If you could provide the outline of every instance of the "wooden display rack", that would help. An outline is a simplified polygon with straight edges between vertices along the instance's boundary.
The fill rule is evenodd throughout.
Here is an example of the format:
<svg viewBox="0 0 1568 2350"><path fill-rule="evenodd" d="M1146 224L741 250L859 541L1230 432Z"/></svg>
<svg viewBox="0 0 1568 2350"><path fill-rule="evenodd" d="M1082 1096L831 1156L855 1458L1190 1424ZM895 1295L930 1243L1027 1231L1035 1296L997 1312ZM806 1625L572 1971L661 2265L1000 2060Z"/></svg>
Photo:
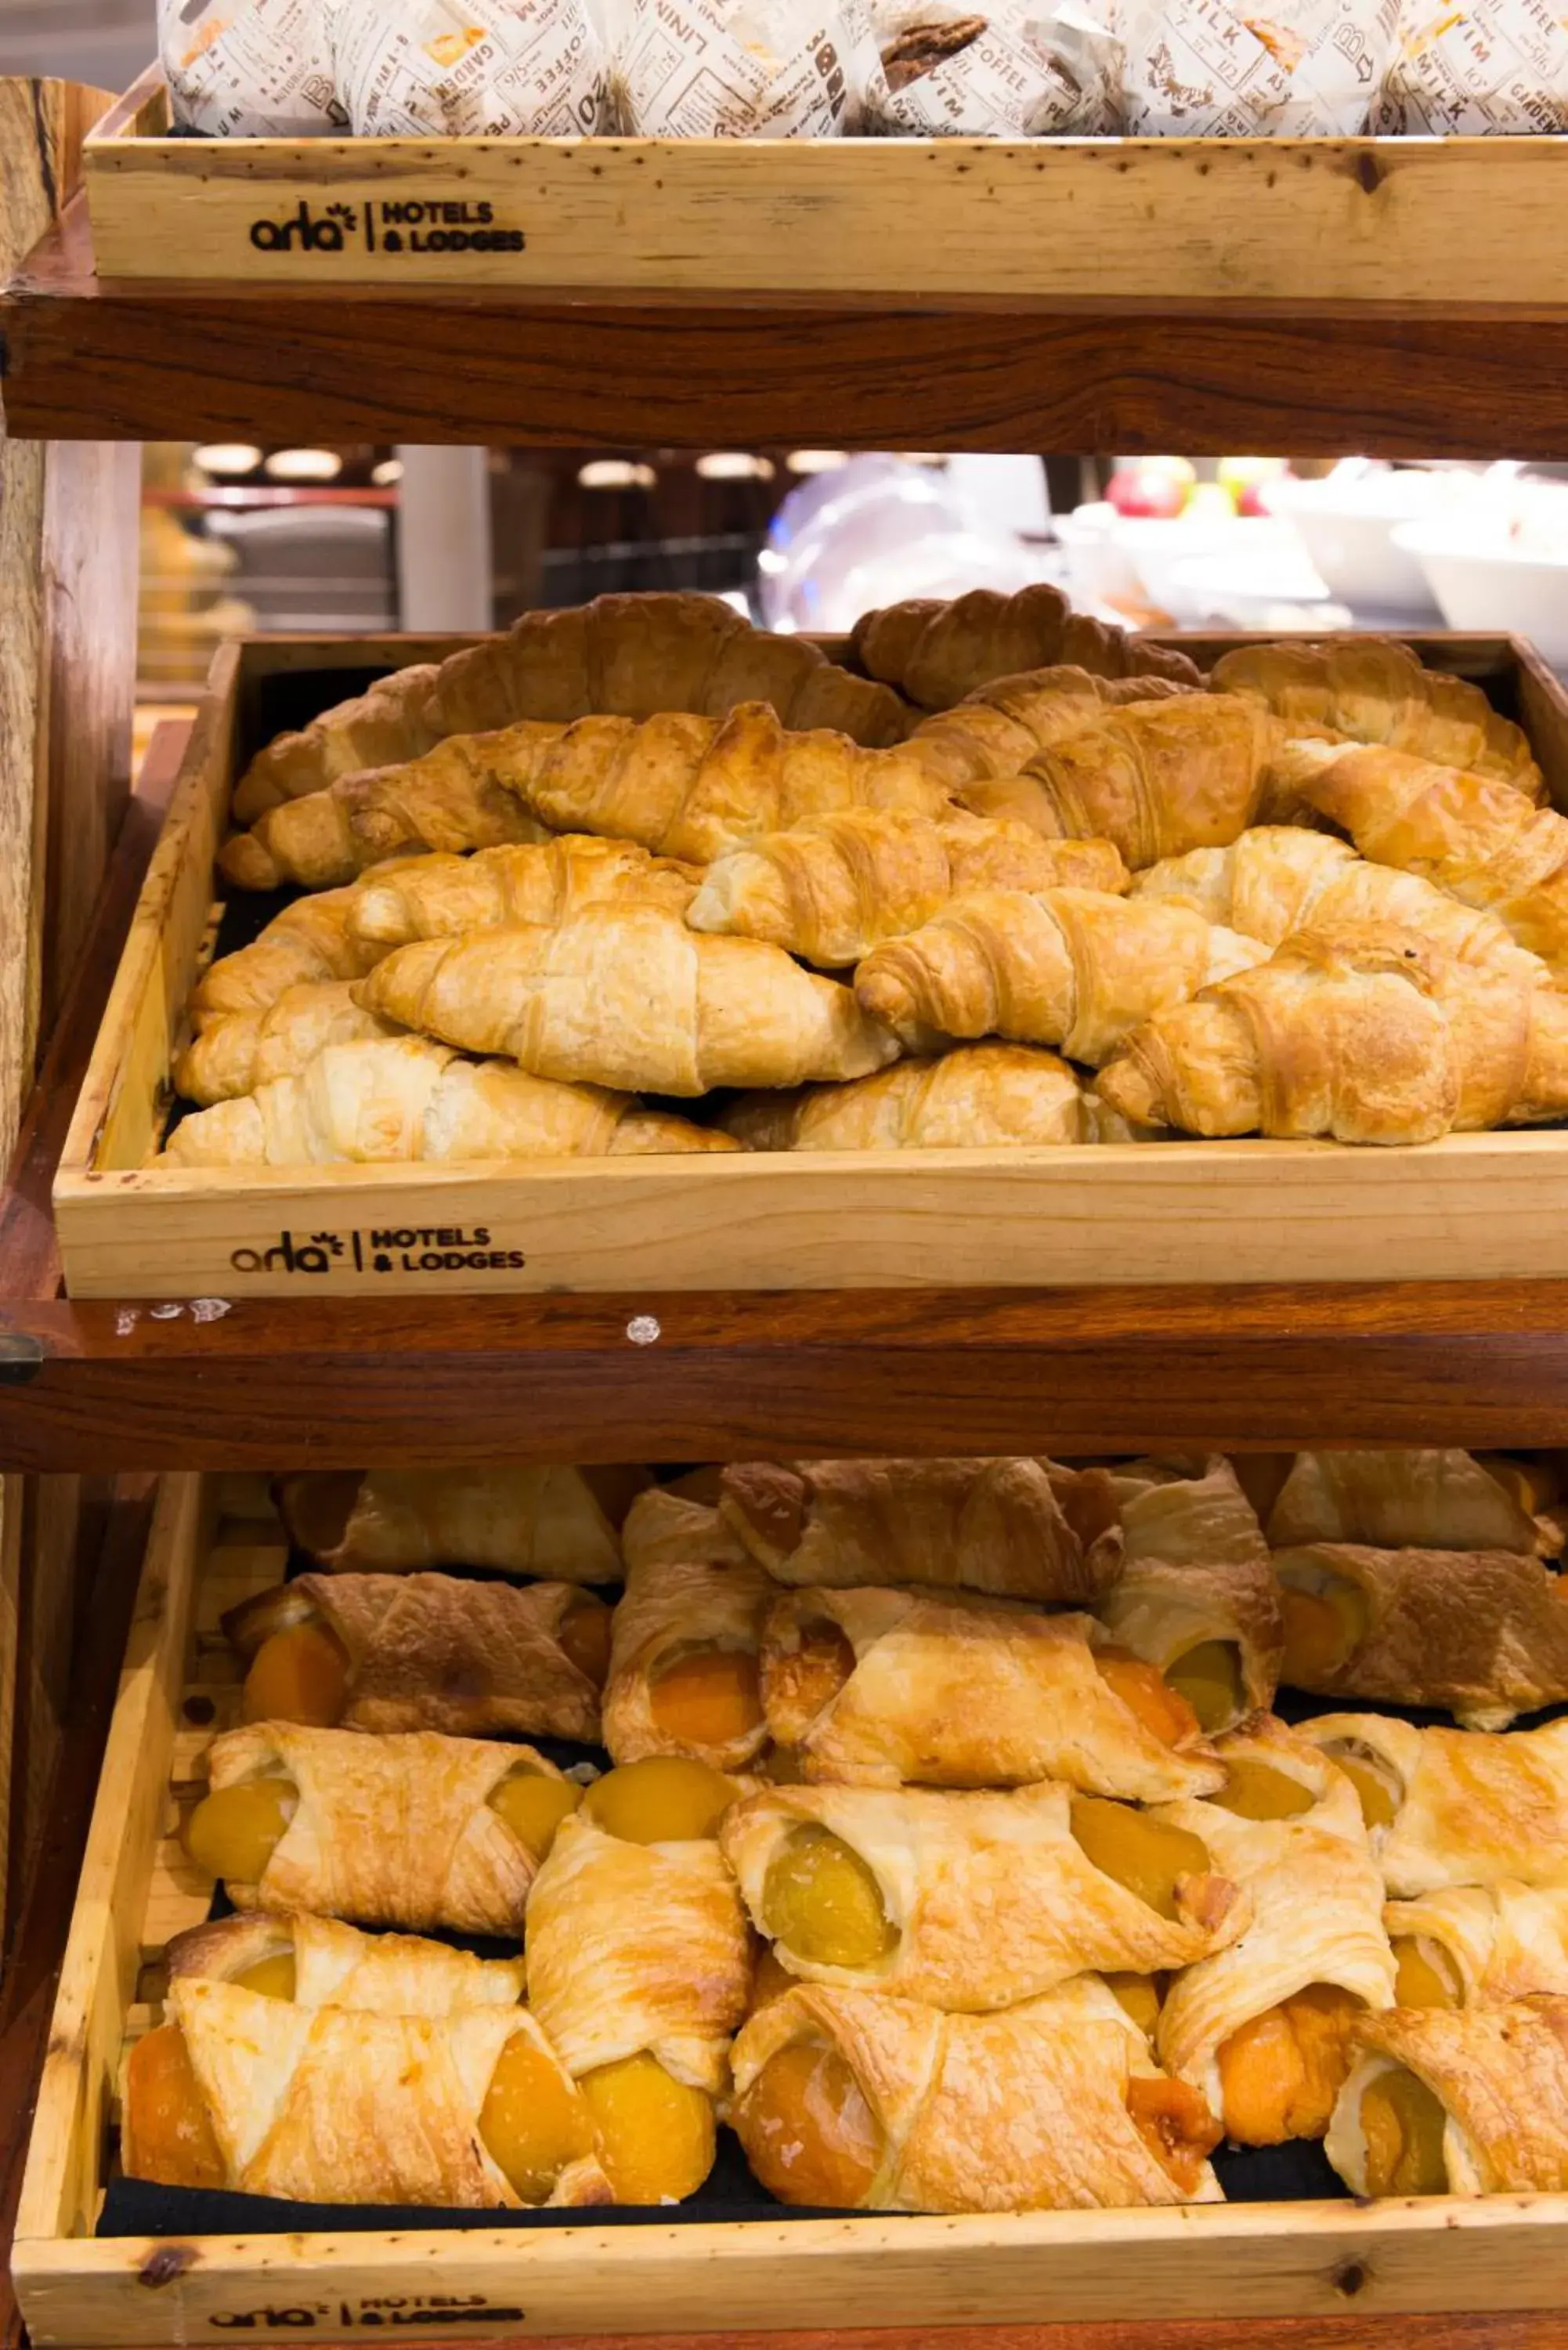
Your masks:
<svg viewBox="0 0 1568 2350"><path fill-rule="evenodd" d="M44 650L23 681L28 707L71 711L36 769L56 785L57 869L78 910L51 932L46 972L55 1040L23 1118L0 1217L0 1465L46 1472L45 1502L79 1471L574 1458L694 1460L808 1451L1106 1451L1364 1441L1568 1444L1568 1284L1536 1280L1200 1288L668 1295L656 1262L619 1297L228 1301L223 1314L61 1296L47 1194L155 828L144 802L123 807L109 731L81 714L117 707L130 608L119 580L134 535L109 444L174 434L585 445L745 446L831 436L843 446L1013 450L1290 447L1307 454L1560 456L1568 444L1568 305L1559 239L1521 230L1516 192L1564 177L1561 144L1489 148L1466 165L1464 213L1416 258L1419 282L1371 268L1360 244L1345 299L1329 230L1291 282L1179 278L1133 290L1100 251L1034 289L908 271L898 287L728 290L722 276L656 296L628 285L468 288L99 279L75 166L80 133L109 99L0 83L0 400L18 443L53 442L54 504L37 489L31 536L0 528L0 608L38 614ZM1430 2350L1543 2350L1563 2341L1562 2315L1496 2314L1494 2301L1532 2297L1489 2256L1438 2291L1454 2230L1431 2228L1408 2268L1352 2245L1311 2290L1280 2289L1300 2318L1177 2319L1163 2283L1139 2323L1064 2327L1024 2285L995 2303L950 2293L898 2332L790 2334L797 2350L911 2350L946 2323L956 2350L1392 2350L1412 2338L1407 2321L1358 2314L1404 2299L1483 2306L1418 2321ZM39 1799L48 1835L0 1991L0 2231L7 2223L119 1662L140 1503L123 1492L106 1544L87 1549L74 1691L57 1708L59 1766ZM0 1501L1 1749L40 1633L39 1592L72 1586L36 1567L17 1678L17 1480ZM858 2287L822 2299L747 2289L735 2317L752 2326L904 2316L910 2303ZM1311 182L1372 222L1429 201L1458 156L1411 154L1386 187ZM33 754L0 767L0 844L36 836ZM13 928L0 931L0 979L25 1001L28 966ZM622 2323L679 2327L690 2308L649 2293ZM555 2324L603 2323L589 2289L550 2303ZM1519 2263L1511 2215L1463 2234ZM0 1051L26 1076L32 1042L0 1018ZM6 459L43 483L42 459L15 445ZM0 2350L19 2341L16 2312L0 2308ZM1110 2228L1105 2264L1137 2257ZM1105 2310L1085 2279L1071 2307Z"/></svg>

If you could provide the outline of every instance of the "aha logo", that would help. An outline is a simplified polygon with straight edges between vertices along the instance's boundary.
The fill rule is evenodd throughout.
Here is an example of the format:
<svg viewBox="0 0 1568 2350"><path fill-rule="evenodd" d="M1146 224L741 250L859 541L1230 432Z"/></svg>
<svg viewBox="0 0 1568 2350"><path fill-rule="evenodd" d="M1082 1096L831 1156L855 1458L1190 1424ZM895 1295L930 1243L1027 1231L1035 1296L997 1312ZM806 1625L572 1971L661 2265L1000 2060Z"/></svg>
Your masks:
<svg viewBox="0 0 1568 2350"><path fill-rule="evenodd" d="M250 229L250 241L256 249L269 253L300 251L310 253L342 253L348 234L358 234L358 218L353 206L342 203L329 205L324 217L318 218L312 214L308 202L302 199L296 213L285 221L257 220Z"/></svg>

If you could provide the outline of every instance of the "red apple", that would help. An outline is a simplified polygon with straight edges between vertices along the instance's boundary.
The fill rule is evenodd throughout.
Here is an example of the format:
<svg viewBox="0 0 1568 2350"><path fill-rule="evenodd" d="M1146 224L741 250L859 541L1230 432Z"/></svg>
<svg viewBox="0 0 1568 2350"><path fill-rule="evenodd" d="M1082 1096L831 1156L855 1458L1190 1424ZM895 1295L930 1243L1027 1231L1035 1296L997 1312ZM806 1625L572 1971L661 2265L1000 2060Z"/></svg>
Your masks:
<svg viewBox="0 0 1568 2350"><path fill-rule="evenodd" d="M1192 470L1184 459L1156 459L1116 469L1105 493L1109 503L1126 518L1173 518L1182 512L1192 479Z"/></svg>

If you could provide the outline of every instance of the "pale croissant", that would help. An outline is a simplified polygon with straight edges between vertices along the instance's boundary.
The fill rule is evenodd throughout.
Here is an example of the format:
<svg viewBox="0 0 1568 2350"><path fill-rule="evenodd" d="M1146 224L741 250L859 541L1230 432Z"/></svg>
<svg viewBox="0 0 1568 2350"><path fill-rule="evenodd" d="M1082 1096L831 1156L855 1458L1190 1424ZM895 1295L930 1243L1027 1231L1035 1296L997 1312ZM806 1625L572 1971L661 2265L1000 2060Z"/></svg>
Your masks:
<svg viewBox="0 0 1568 2350"><path fill-rule="evenodd" d="M1389 924L1296 934L1267 963L1227 979L1193 1001L1164 1011L1133 1034L1097 1081L1100 1094L1127 1118L1210 1136L1330 1137L1343 1142L1399 1144L1432 1141L1451 1131L1537 1122L1568 1114L1568 999L1553 989L1459 965L1441 956L1415 933Z"/></svg>
<svg viewBox="0 0 1568 2350"><path fill-rule="evenodd" d="M881 941L919 928L956 895L990 888L1048 889L1073 885L1116 893L1127 885L1121 856L1108 841L1049 841L1027 826L955 813L940 820L893 809L854 809L815 819L726 852L711 866L685 916L693 929L763 939L826 969L856 963Z"/></svg>
<svg viewBox="0 0 1568 2350"><path fill-rule="evenodd" d="M613 1155L735 1149L732 1139L591 1086L556 1085L504 1062L474 1063L418 1035L326 1047L302 1072L184 1118L156 1163L167 1167L289 1166L327 1163Z"/></svg>
<svg viewBox="0 0 1568 2350"><path fill-rule="evenodd" d="M763 1092L743 1096L722 1114L722 1125L753 1150L832 1150L1017 1148L1087 1143L1100 1139L1078 1076L1053 1053L1025 1045L982 1044L956 1049L939 1059L908 1059L875 1075L846 1085L812 1087L792 1093Z"/></svg>
<svg viewBox="0 0 1568 2350"><path fill-rule="evenodd" d="M1038 892L992 890L955 899L937 919L907 938L888 941L864 959L856 975L856 994L867 1014L912 1043L923 1031L963 1038L993 1035L1059 1047L1069 1058L1097 1066L1130 1029L1213 983L1265 958L1263 946L1212 924L1185 906L1116 897L1085 889Z"/></svg>
<svg viewBox="0 0 1568 2350"><path fill-rule="evenodd" d="M788 725L835 727L868 744L898 742L907 728L907 713L896 695L836 667L804 639L755 631L722 599L695 594L605 595L585 607L526 615L510 631L432 664L403 670L325 713L302 732L282 735L253 760L235 794L235 821L245 825L280 801L320 789L340 775L417 757L450 735L506 726L523 718L565 723L595 712L641 718L672 708L720 718L741 701L767 701Z"/></svg>
<svg viewBox="0 0 1568 2350"><path fill-rule="evenodd" d="M867 613L856 625L851 640L852 654L869 676L895 686L910 701L926 710L944 710L993 679L1065 662L1109 678L1147 674L1198 685L1199 674L1187 657L1071 610L1065 597L1056 588L1041 582L1008 597L992 589L976 589L950 602L914 599Z"/></svg>
<svg viewBox="0 0 1568 2350"><path fill-rule="evenodd" d="M205 1027L176 1062L172 1075L179 1094L204 1107L254 1092L262 1084L299 1074L326 1046L392 1037L400 1033L396 1026L354 1003L348 981L337 980L302 983L286 989L265 1013L231 1016Z"/></svg>
<svg viewBox="0 0 1568 2350"><path fill-rule="evenodd" d="M289 987L301 983L359 978L370 967L349 928L357 888L350 887L297 898L267 923L253 943L213 962L193 991L187 1009L197 1031L223 1019L265 1013ZM381 869L383 877L397 868L390 865Z"/></svg>
<svg viewBox="0 0 1568 2350"><path fill-rule="evenodd" d="M585 835L562 835L542 842L481 850L470 857L431 855L376 869L357 887L347 910L347 928L362 958L361 977L388 951L419 939L456 935L520 922L556 924L589 902L652 903L683 913L702 878L701 868L653 857L639 847Z"/></svg>
<svg viewBox="0 0 1568 2350"><path fill-rule="evenodd" d="M778 1086L862 1076L898 1057L898 1042L860 1009L849 987L805 971L777 948L747 940L703 937L659 907L590 906L556 928L516 926L460 939L424 941L395 951L358 986L358 1000L369 1008L472 1052L506 1054L538 1077L694 1097L717 1087Z"/></svg>
<svg viewBox="0 0 1568 2350"><path fill-rule="evenodd" d="M993 679L951 706L925 718L909 738L909 749L955 791L988 780L1012 776L1044 750L1096 723L1104 712L1137 702L1154 702L1196 691L1199 687L1170 677L1093 675L1085 667L1057 666Z"/></svg>

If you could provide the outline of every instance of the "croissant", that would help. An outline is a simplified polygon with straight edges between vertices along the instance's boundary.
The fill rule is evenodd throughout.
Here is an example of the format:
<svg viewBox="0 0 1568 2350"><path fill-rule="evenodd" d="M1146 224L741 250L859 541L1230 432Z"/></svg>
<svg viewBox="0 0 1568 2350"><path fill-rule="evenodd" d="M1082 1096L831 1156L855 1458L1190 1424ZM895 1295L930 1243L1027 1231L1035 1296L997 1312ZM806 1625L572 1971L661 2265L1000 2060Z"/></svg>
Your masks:
<svg viewBox="0 0 1568 2350"><path fill-rule="evenodd" d="M397 951L358 985L357 1000L365 1007L473 1052L506 1054L537 1078L695 1096L723 1086L794 1086L808 1080L861 1077L898 1057L898 1042L860 1009L849 987L805 971L778 948L748 940L700 936L659 907L590 905L556 928L520 925L452 940L425 941Z"/></svg>
<svg viewBox="0 0 1568 2350"><path fill-rule="evenodd" d="M1146 674L1195 687L1202 681L1187 657L1071 610L1065 597L1055 587L1040 582L1008 597L992 589L975 589L950 602L913 599L862 615L851 636L851 654L868 676L886 681L924 710L945 710L992 680L1065 662L1110 679Z"/></svg>
<svg viewBox="0 0 1568 2350"><path fill-rule="evenodd" d="M602 596L585 607L526 615L509 631L431 665L404 670L323 714L302 733L282 735L253 760L235 793L234 816L244 825L283 799L317 791L343 774L417 757L450 735L504 727L522 719L566 723L596 712L639 719L674 709L722 719L740 702L766 701L794 728L833 727L865 743L896 743L907 730L908 713L896 694L836 667L805 639L755 631L722 598L692 594Z"/></svg>
<svg viewBox="0 0 1568 2350"><path fill-rule="evenodd" d="M380 1471L297 1474L279 1480L275 1496L292 1543L330 1573L372 1572L378 1575L461 1565L576 1584L620 1582L623 1569L616 1523L620 1498L611 1483L641 1473L556 1467Z"/></svg>
<svg viewBox="0 0 1568 2350"><path fill-rule="evenodd" d="M369 2010L389 2014L449 2015L477 2006L514 2007L524 1996L526 1970L523 1957L486 1960L443 1943L397 1933L369 1934L338 1920L300 1913L285 1917L253 1912L206 1922L173 1937L165 1949L163 1963L171 1983L191 1977L235 1983L239 1988L288 1998L300 2007Z"/></svg>
<svg viewBox="0 0 1568 2350"><path fill-rule="evenodd" d="M1301 928L1328 929L1371 920L1390 920L1418 933L1457 962L1540 982L1547 976L1545 966L1521 948L1498 916L1467 906L1417 876L1366 861L1345 841L1293 825L1253 827L1227 847L1198 849L1150 867L1135 879L1133 893L1188 904L1210 920L1275 947Z"/></svg>
<svg viewBox="0 0 1568 2350"><path fill-rule="evenodd" d="M1402 2007L1359 2021L1351 2036L1358 2060L1341 2094L1324 2147L1335 2169L1356 2195L1560 2194L1568 2189L1568 1998L1537 1995L1498 2006L1459 2011Z"/></svg>
<svg viewBox="0 0 1568 2350"><path fill-rule="evenodd" d="M1069 1058L1094 1066L1106 1059L1130 1030L1202 989L1265 958L1264 947L1210 923L1188 908L1080 889L1058 889L1038 894L992 889L955 899L924 928L876 948L856 972L855 993L866 1013L913 1045L927 1032L956 1037L1002 1036L1059 1047ZM1160 1123L1159 1117L1127 1111L1146 1124Z"/></svg>
<svg viewBox="0 0 1568 2350"><path fill-rule="evenodd" d="M206 1107L254 1092L262 1085L302 1073L327 1046L390 1038L400 1033L396 1026L354 1003L348 981L302 982L285 990L265 1012L232 1015L205 1026L176 1061L172 1076L179 1094Z"/></svg>
<svg viewBox="0 0 1568 2350"><path fill-rule="evenodd" d="M1536 1492L1521 1492L1507 1473L1518 1465L1477 1456L1459 1449L1403 1447L1383 1451L1304 1451L1286 1458L1287 1467L1266 1518L1269 1543L1277 1549L1315 1543L1367 1544L1386 1549L1501 1550L1550 1557L1562 1546L1562 1532L1554 1518L1532 1513Z"/></svg>
<svg viewBox="0 0 1568 2350"><path fill-rule="evenodd" d="M693 929L765 940L820 966L835 970L857 962L881 941L918 929L958 894L992 887L1040 890L1071 885L1115 893L1126 889L1127 878L1120 855L1108 842L1048 841L1026 825L953 815L940 820L898 809L853 809L814 820L723 853L711 867L685 914Z"/></svg>
<svg viewBox="0 0 1568 2350"><path fill-rule="evenodd" d="M361 966L351 976L362 976L392 949L420 939L454 935L519 922L557 924L586 904L609 901L653 903L684 914L702 875L699 868L652 857L634 845L566 834L543 842L480 850L471 857L432 856L377 868L355 889L346 910L347 926Z"/></svg>
<svg viewBox="0 0 1568 2350"><path fill-rule="evenodd" d="M722 1128L751 1150L834 1150L1010 1148L1082 1144L1106 1139L1077 1076L1056 1055L1031 1046L983 1043L957 1049L937 1059L909 1059L869 1077L837 1086L811 1087L793 1093L763 1092L742 1096L721 1115Z"/></svg>
<svg viewBox="0 0 1568 2350"><path fill-rule="evenodd" d="M298 898L271 920L252 944L214 961L192 992L188 1007L193 1025L199 1031L226 1017L263 1014L294 984L361 978L377 957L366 957L348 926L357 889L354 886ZM391 862L379 870L377 879L389 877L397 867Z"/></svg>
<svg viewBox="0 0 1568 2350"><path fill-rule="evenodd" d="M1014 776L1040 753L1096 723L1104 713L1135 702L1155 702L1197 691L1197 684L1151 675L1109 678L1076 667L1058 666L996 678L956 703L920 721L906 746L954 792Z"/></svg>
<svg viewBox="0 0 1568 2350"><path fill-rule="evenodd" d="M1398 1970L1397 2002L1401 2007L1494 2006L1536 1992L1568 1994L1568 1888L1538 1889L1505 1880L1490 1887L1447 1887L1411 1900L1386 1903L1383 1917Z"/></svg>
<svg viewBox="0 0 1568 2350"><path fill-rule="evenodd" d="M1479 687L1449 673L1426 669L1408 646L1389 639L1363 636L1327 644L1278 642L1241 648L1222 656L1210 676L1213 690L1245 695L1272 711L1292 735L1338 734L1507 781L1538 797L1542 782L1524 732L1495 711Z"/></svg>
<svg viewBox="0 0 1568 2350"><path fill-rule="evenodd" d="M760 1691L759 1659L764 1618L774 1590L765 1572L749 1559L673 1557L646 1545L639 1512L651 1507L652 1496L628 1517L627 1588L614 1617L609 1670L603 1700L603 1739L618 1765L653 1756L690 1757L724 1773L743 1768L763 1752L768 1734Z"/></svg>

